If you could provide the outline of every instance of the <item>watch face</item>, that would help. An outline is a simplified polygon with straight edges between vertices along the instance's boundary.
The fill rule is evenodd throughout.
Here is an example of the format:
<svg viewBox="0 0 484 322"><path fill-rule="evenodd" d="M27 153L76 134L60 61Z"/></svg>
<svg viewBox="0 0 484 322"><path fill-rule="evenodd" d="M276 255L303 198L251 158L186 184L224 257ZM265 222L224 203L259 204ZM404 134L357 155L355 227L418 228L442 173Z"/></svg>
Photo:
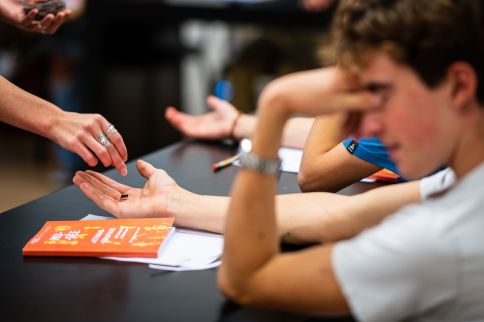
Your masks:
<svg viewBox="0 0 484 322"><path fill-rule="evenodd" d="M250 152L252 148L252 144L250 139L246 138L243 138L240 143L240 147L243 152Z"/></svg>

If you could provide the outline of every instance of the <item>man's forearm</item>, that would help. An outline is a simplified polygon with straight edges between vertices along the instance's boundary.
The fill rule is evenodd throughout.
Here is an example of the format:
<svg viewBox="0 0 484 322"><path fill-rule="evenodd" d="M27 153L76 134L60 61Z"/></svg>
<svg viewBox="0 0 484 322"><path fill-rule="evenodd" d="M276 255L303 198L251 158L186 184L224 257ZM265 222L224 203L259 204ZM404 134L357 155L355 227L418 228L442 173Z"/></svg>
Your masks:
<svg viewBox="0 0 484 322"><path fill-rule="evenodd" d="M303 244L325 242L332 242L352 238L365 229L374 226L390 215L394 213L400 208L408 204L420 202L419 182L415 181L376 188L362 194L351 196L346 196L329 193L308 193L297 195L280 196L278 203L278 210L282 212L278 218L279 232L285 242Z"/></svg>
<svg viewBox="0 0 484 322"><path fill-rule="evenodd" d="M232 190L232 196L225 225L224 259L219 274L219 281L227 294L233 298L245 293L255 273L274 255L278 252L278 233L276 225L275 208L275 194L277 190L277 181L275 177L252 170L242 168L235 179ZM284 110L271 109L269 97L262 94L260 100L259 118L252 142L252 153L262 158L271 159L277 158L278 151L282 138L283 126L291 114Z"/></svg>
<svg viewBox="0 0 484 322"><path fill-rule="evenodd" d="M171 193L167 201L167 211L169 215L175 215L175 224L187 228L204 230L223 234L226 214L230 200L230 198L228 197L201 195L196 194L180 188L176 193Z"/></svg>

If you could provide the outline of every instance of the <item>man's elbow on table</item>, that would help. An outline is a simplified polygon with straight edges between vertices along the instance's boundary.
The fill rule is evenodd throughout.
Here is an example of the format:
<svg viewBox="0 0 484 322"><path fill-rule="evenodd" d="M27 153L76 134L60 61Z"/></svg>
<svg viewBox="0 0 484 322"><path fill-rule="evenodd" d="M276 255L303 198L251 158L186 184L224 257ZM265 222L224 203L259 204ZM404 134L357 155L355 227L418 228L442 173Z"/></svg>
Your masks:
<svg viewBox="0 0 484 322"><path fill-rule="evenodd" d="M217 275L217 282L219 290L228 298L237 303L241 305L247 306L252 306L257 304L255 297L251 293L251 289L249 282L239 278L235 279L231 277L231 274L228 274L222 263L222 264Z"/></svg>

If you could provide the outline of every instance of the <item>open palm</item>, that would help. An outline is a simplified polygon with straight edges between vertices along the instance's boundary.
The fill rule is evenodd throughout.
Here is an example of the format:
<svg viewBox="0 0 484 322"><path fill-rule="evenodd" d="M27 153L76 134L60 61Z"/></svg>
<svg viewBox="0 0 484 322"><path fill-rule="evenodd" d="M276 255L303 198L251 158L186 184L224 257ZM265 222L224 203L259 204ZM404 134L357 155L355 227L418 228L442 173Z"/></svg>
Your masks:
<svg viewBox="0 0 484 322"><path fill-rule="evenodd" d="M78 171L72 181L81 189L83 193L100 207L105 210L118 217L154 217L158 216L169 215L167 209L167 202L169 195L177 189L181 189L171 177L163 170L157 169L150 164L140 160L137 163L138 170L142 176L149 179L143 188L134 188L117 182L99 173L89 170L84 172ZM127 199L122 199L120 195L128 195Z"/></svg>
<svg viewBox="0 0 484 322"><path fill-rule="evenodd" d="M207 104L212 111L202 115L196 116L177 111L174 107L167 107L165 114L166 119L176 128L185 135L193 138L208 139L220 139L230 137L232 131L239 113L237 109L227 101L219 99L213 96L209 96L207 99Z"/></svg>

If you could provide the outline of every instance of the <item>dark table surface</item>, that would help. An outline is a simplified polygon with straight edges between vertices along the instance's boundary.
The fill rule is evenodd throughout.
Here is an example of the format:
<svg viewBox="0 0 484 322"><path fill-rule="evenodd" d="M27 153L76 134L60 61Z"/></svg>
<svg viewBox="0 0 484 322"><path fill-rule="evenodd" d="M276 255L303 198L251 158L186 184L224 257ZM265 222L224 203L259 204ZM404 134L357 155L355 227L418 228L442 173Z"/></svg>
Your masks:
<svg viewBox="0 0 484 322"><path fill-rule="evenodd" d="M23 257L21 251L26 242L38 231L47 220L78 220L88 214L108 215L89 200L73 185L64 189L0 214L0 321L7 321L300 321L318 321L314 317L240 307L226 300L216 287L216 270L185 272L168 272L153 270L144 264L126 263L90 258L53 258L45 257L33 258ZM182 142L147 155L143 159L166 171L182 186L199 194L228 195L232 180L238 168L229 167L217 173L211 172L211 164L234 154L234 148L202 142ZM134 168L134 162L129 162L129 175L123 179L111 170L106 173L110 176L129 185L142 186L145 181ZM296 182L296 175L284 173L280 178L279 193L299 192ZM356 184L343 192L349 194L369 189L372 185ZM351 319L323 319L323 321L351 321Z"/></svg>

